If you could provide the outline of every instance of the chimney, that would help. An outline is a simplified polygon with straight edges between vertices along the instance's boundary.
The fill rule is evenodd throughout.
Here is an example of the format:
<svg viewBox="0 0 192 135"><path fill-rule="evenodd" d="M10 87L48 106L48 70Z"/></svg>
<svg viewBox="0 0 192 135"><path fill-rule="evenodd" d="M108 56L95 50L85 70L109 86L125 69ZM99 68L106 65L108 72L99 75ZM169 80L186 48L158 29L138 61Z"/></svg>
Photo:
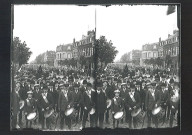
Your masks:
<svg viewBox="0 0 192 135"><path fill-rule="evenodd" d="M75 43L75 37L73 40L73 43Z"/></svg>
<svg viewBox="0 0 192 135"><path fill-rule="evenodd" d="M161 36L159 39L159 42L161 42Z"/></svg>
<svg viewBox="0 0 192 135"><path fill-rule="evenodd" d="M172 35L168 34L168 38Z"/></svg>

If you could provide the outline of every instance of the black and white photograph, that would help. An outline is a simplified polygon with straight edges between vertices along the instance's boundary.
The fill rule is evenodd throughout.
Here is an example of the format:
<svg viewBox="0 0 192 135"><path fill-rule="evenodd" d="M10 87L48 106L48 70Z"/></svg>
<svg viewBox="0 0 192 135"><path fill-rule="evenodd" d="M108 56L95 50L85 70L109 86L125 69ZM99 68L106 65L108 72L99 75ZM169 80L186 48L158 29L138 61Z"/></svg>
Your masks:
<svg viewBox="0 0 192 135"><path fill-rule="evenodd" d="M11 28L12 32L11 47L11 60L10 112L10 131L17 130L21 131L25 129L47 131L80 131L87 128L114 129L118 128L131 129L142 129L151 128L155 129L180 127L181 115L181 70L180 72L181 65L180 52L181 48L180 31L180 4L147 4L99 5L64 5L13 4L11 7Z"/></svg>

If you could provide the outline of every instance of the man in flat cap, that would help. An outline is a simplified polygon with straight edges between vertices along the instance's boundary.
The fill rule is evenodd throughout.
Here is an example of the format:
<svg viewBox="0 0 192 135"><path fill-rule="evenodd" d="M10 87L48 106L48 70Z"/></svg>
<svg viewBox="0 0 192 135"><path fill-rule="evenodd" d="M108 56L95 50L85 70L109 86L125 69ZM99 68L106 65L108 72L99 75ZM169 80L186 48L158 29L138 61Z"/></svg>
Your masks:
<svg viewBox="0 0 192 135"><path fill-rule="evenodd" d="M40 90L39 86L40 88L39 84L35 84L34 87L33 98L35 99L37 106L37 113L39 114L40 110L41 112L38 102L41 96L42 91L40 91ZM41 121L42 118L40 116L42 115L39 115L39 117L40 118L35 120L36 124Z"/></svg>
<svg viewBox="0 0 192 135"><path fill-rule="evenodd" d="M26 128L31 128L32 122L33 121L29 121L27 118L27 116L29 113L36 112L36 102L34 98L32 98L33 91L32 93L32 91L28 91L27 94L28 96L26 100L25 101L24 107L24 111L26 123Z"/></svg>
<svg viewBox="0 0 192 135"><path fill-rule="evenodd" d="M45 125L46 123L46 125L46 127L50 129L50 125L51 121L48 119L46 119L46 122L45 124L45 119L44 115L45 111L47 111L53 108L53 101L54 103L52 95L49 93L48 92L48 87L46 86L43 87L43 92L42 92L38 102L40 109L41 110L40 113L41 116L39 117L43 118L41 120L42 129L45 129Z"/></svg>
<svg viewBox="0 0 192 135"><path fill-rule="evenodd" d="M127 84L126 83L122 83L121 85L120 94L119 96L123 99L123 104L124 104L123 108L125 108L125 100L126 96L128 93L127 87L126 86ZM121 123L123 123L123 119L121 119ZM126 119L127 117L124 118ZM126 111L125 109L124 111ZM127 119L127 120L128 120L129 119Z"/></svg>
<svg viewBox="0 0 192 135"><path fill-rule="evenodd" d="M131 112L135 110L140 108L141 104L141 99L139 93L136 91L134 90L136 89L134 85L132 84L131 84L129 93L126 95L125 101L125 105L127 110L127 114L126 114L128 118L129 128L132 129L132 122L135 129L137 127L137 123L136 118L131 116ZM133 122L132 120L133 117Z"/></svg>
<svg viewBox="0 0 192 135"><path fill-rule="evenodd" d="M116 120L114 117L115 113L120 112L118 111L123 111L123 99L119 96L120 92L118 89L114 91L115 95L115 96L112 101L111 109L113 120L113 128L117 127L118 129L119 124L119 120ZM116 127L115 124L115 123L117 123Z"/></svg>

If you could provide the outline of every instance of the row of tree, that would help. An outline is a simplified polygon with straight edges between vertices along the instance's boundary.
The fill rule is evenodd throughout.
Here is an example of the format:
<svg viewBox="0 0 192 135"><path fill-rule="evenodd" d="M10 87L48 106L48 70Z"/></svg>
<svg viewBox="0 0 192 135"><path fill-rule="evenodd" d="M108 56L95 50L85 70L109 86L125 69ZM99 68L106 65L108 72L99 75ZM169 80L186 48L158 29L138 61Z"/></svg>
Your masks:
<svg viewBox="0 0 192 135"><path fill-rule="evenodd" d="M155 66L164 67L162 66L168 67L172 66L173 62L170 55L166 55L164 59L160 58L161 57L155 58L153 58L144 60L144 63L147 65L151 65Z"/></svg>

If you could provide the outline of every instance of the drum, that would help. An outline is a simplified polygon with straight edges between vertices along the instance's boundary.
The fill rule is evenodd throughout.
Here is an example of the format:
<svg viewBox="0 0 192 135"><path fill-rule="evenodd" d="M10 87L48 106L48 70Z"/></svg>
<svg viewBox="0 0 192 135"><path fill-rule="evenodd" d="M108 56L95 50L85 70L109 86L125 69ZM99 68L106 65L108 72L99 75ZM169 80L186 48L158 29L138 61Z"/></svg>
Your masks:
<svg viewBox="0 0 192 135"><path fill-rule="evenodd" d="M65 115L68 116L72 114L74 110L73 106L72 108L70 108L65 111Z"/></svg>
<svg viewBox="0 0 192 135"><path fill-rule="evenodd" d="M31 112L33 113L29 113L27 116L27 120L33 120L37 118L37 113L35 112Z"/></svg>
<svg viewBox="0 0 192 135"><path fill-rule="evenodd" d="M114 119L119 120L117 119L122 119L124 114L124 112L122 111L118 112L117 111L114 115Z"/></svg>
<svg viewBox="0 0 192 135"><path fill-rule="evenodd" d="M155 115L157 115L162 109L162 107L160 106L158 107L157 107L152 110L152 114Z"/></svg>
<svg viewBox="0 0 192 135"><path fill-rule="evenodd" d="M46 118L50 117L54 112L54 109L50 109L50 110L45 111L44 116Z"/></svg>
<svg viewBox="0 0 192 135"><path fill-rule="evenodd" d="M156 107L158 108L154 108L152 111L152 113L155 117L156 115L158 119L161 120L162 120L165 114L165 109L164 109L161 107Z"/></svg>
<svg viewBox="0 0 192 135"><path fill-rule="evenodd" d="M21 101L19 101L20 108L21 110L24 106L24 101L22 99Z"/></svg>
<svg viewBox="0 0 192 135"><path fill-rule="evenodd" d="M75 108L74 110L71 114L70 116L71 120L75 121L78 115L78 112Z"/></svg>
<svg viewBox="0 0 192 135"><path fill-rule="evenodd" d="M95 113L95 109L93 108L92 108L89 113L91 115L93 115Z"/></svg>
<svg viewBox="0 0 192 135"><path fill-rule="evenodd" d="M143 122L145 115L146 114L145 111L144 111L140 108L138 108L136 109L131 112L131 116L137 119L137 121L142 122Z"/></svg>
<svg viewBox="0 0 192 135"><path fill-rule="evenodd" d="M111 106L112 102L109 98L107 101L107 108L109 108Z"/></svg>

